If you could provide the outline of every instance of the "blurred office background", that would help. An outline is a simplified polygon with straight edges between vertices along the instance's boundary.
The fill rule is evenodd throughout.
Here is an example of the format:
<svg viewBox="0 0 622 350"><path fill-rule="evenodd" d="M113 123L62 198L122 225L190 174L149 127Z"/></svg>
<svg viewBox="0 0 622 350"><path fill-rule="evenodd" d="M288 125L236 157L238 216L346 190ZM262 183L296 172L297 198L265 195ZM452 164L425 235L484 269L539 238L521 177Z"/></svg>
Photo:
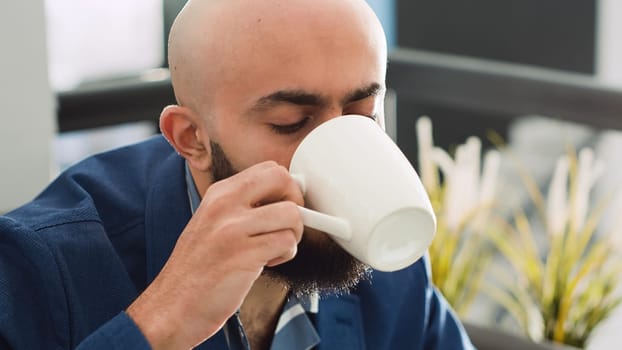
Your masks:
<svg viewBox="0 0 622 350"><path fill-rule="evenodd" d="M387 107L388 131L411 160L416 163L415 120L423 114L433 119L435 143L447 149L473 135L480 136L488 148L487 133L492 130L504 137L537 179L543 183L551 176L555 160L569 143L578 148L591 146L606 167L605 176L597 183L596 196L616 190L622 173L622 41L622 3L618 0L476 0L467 2L443 0L368 0L383 22L391 50L388 78L389 93ZM2 127L0 131L2 175L0 179L0 213L31 199L59 171L89 154L141 140L157 132L157 121L161 107L174 102L166 68L166 33L184 0L32 0L4 2L0 7L0 29L2 41L0 99ZM606 216L605 225L617 225L622 211L622 196L618 195ZM508 202L526 200L512 194L509 185ZM519 182L507 174L506 185Z"/></svg>

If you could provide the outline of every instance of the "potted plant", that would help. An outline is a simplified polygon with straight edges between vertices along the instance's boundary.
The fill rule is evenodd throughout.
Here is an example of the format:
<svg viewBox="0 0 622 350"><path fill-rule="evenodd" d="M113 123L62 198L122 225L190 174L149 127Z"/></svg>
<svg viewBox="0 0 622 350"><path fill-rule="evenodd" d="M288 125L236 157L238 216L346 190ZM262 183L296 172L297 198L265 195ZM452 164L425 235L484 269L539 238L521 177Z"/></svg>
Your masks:
<svg viewBox="0 0 622 350"><path fill-rule="evenodd" d="M499 152L494 150L486 152L483 163L483 171L480 172L481 142L477 137L470 137L465 144L457 145L453 159L447 152L433 144L432 123L428 117L420 117L417 122L416 128L418 140L419 174L428 194L437 217L437 230L433 241L429 249L433 282L460 316L464 317L479 291L487 265L493 253L492 246L485 235L485 230L493 205L500 159Z"/></svg>
<svg viewBox="0 0 622 350"><path fill-rule="evenodd" d="M526 171L519 169L519 173L537 213L537 218L530 218L521 210L516 210L510 220L502 219L497 221L501 230L490 230L488 234L503 257L509 263L510 271L494 269L493 283L486 283L485 291L504 307L517 322L524 333L534 341L546 341L584 348L594 328L612 312L622 301L620 294L616 291L622 272L622 262L611 232L596 236L596 229L611 198L605 198L592 208L589 200L591 189L603 170L602 165L596 161L592 150L586 148L577 153L571 149L558 159L548 190L546 198Z"/></svg>
<svg viewBox="0 0 622 350"><path fill-rule="evenodd" d="M486 152L480 173L481 141L473 137L456 147L453 158L443 150L433 145L431 120L423 116L417 122L419 173L437 215L438 229L429 251L433 281L459 315L464 317L479 291L489 296L513 318L527 339L521 339L498 330L466 324L467 329L480 349L559 349L563 346L584 347L593 330L621 301L620 294L615 292L622 274L622 260L613 250L622 244L613 244L609 235L596 235L596 230L609 199L604 199L595 207L590 207L589 194L602 169L591 150L585 149L577 154L571 150L558 159L546 198L527 171L518 166L518 172L538 215L534 218L529 216L520 208L507 215L494 211L497 182L501 153L495 150ZM494 142L502 146L498 138Z"/></svg>

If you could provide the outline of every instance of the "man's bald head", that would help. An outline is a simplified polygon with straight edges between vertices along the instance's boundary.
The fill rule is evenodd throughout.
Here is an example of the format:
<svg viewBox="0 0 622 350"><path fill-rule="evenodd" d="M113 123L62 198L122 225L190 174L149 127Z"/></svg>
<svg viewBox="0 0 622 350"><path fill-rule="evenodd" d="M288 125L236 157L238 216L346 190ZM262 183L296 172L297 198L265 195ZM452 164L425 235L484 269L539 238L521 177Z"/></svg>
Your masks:
<svg viewBox="0 0 622 350"><path fill-rule="evenodd" d="M185 158L200 193L204 193L213 183L261 162L270 160L288 168L297 146L308 133L323 122L344 114L357 114L374 118L382 125L386 70L386 41L378 19L364 0L190 0L175 21L170 35L169 62L173 84L180 106L168 106L161 114L160 128L171 144ZM295 290L309 288L330 291L346 289L354 285L365 273L366 267L352 257L327 236L319 232L305 232L296 258L271 270L278 280L285 282Z"/></svg>
<svg viewBox="0 0 622 350"><path fill-rule="evenodd" d="M373 46L382 61L386 60L386 45L380 22L364 0L190 0L173 23L169 39L169 63L173 84L178 102L199 112L214 98L218 90L248 75L251 71L262 70L264 65L277 62L284 64L297 59L300 54L310 54L300 49L312 44L323 51L314 54L331 56L339 45L348 45L347 41L358 40L369 46Z"/></svg>

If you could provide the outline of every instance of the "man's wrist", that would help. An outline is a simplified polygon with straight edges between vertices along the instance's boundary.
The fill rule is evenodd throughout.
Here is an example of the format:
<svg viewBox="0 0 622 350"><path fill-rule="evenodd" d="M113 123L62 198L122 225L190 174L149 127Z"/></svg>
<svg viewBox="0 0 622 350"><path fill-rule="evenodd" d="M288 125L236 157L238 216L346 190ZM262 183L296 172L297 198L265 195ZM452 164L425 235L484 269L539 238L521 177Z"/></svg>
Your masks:
<svg viewBox="0 0 622 350"><path fill-rule="evenodd" d="M149 343L153 350L177 349L188 348L192 345L184 344L181 331L176 329L175 323L172 317L167 317L166 313L157 311L152 309L148 310L139 303L135 302L127 308L126 313L135 324Z"/></svg>

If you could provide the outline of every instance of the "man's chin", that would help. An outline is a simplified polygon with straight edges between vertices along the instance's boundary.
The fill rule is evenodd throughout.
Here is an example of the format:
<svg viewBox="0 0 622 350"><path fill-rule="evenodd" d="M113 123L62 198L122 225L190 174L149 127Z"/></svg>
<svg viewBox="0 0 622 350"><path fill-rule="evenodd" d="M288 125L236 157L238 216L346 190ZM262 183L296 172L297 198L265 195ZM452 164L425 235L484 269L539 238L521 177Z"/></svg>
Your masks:
<svg viewBox="0 0 622 350"><path fill-rule="evenodd" d="M315 230L306 228L298 248L298 252L295 258L285 263L272 267L267 267L265 271L267 275L287 285L295 295L306 295L317 292L321 294L336 294L347 293L358 284L361 279L367 278L371 269L350 255L326 234Z"/></svg>

